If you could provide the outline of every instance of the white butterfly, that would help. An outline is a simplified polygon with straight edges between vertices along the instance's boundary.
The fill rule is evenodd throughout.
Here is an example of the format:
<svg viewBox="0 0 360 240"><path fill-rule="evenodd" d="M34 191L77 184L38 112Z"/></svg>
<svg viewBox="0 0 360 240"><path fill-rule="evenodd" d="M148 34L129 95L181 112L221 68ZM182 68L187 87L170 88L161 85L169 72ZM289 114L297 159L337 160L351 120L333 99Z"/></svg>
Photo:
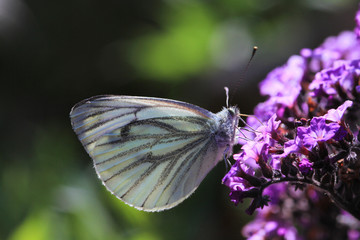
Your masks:
<svg viewBox="0 0 360 240"><path fill-rule="evenodd" d="M193 193L207 174L223 157L227 153L231 154L231 150L235 140L236 131L239 120L239 110L235 107L225 108L216 114L194 105L188 103L166 99L145 97L123 96L97 96L85 100L75 105L71 111L70 116L73 128L84 147L94 162L94 166L99 177L107 189L117 197L129 205L144 211L159 211L171 208L177 205Z"/></svg>

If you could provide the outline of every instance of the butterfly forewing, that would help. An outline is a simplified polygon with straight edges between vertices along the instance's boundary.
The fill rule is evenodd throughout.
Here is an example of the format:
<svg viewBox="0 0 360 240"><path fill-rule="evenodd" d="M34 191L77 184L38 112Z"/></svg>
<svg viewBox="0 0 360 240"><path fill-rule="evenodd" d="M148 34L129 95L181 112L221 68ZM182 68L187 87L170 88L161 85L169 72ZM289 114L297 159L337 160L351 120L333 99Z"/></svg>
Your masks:
<svg viewBox="0 0 360 240"><path fill-rule="evenodd" d="M217 163L224 151L225 146L219 146L215 138L219 127L219 123L215 114L196 106L187 103L164 99L140 97L116 96L99 96L85 100L74 106L70 114L73 128L85 148L93 160L97 172L104 185L115 195L130 205L146 211L158 211L170 208L181 202L195 190L206 175Z"/></svg>

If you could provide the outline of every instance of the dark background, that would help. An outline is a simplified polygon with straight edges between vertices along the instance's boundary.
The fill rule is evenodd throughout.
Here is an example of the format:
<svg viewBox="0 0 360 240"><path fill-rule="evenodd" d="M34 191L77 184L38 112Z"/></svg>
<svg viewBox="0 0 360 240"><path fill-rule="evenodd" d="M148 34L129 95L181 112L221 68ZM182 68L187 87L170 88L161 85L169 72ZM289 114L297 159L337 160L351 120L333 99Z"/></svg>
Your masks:
<svg viewBox="0 0 360 240"><path fill-rule="evenodd" d="M225 173L224 163L220 163L209 175L194 194L182 204L171 210L159 213L143 213L127 206L108 193L97 178L90 159L72 131L68 114L72 106L82 99L101 94L133 95L169 98L189 102L215 112L219 111L225 104L224 86L228 86L233 97L232 104L237 104L242 112L251 114L254 106L265 99L258 95L257 85L270 70L285 63L288 58L304 47L315 48L328 36L337 34L343 30L353 30L358 1L352 0L277 0L271 1L249 0L197 1L183 0L138 0L134 1L56 0L49 1L31 0L0 0L0 61L1 101L0 126L2 138L0 148L0 239L22 240L35 239L149 239L241 239L241 228L251 218L243 213L248 204L234 207L228 197L228 189L220 183ZM248 71L244 71L254 45L258 45L259 49Z"/></svg>

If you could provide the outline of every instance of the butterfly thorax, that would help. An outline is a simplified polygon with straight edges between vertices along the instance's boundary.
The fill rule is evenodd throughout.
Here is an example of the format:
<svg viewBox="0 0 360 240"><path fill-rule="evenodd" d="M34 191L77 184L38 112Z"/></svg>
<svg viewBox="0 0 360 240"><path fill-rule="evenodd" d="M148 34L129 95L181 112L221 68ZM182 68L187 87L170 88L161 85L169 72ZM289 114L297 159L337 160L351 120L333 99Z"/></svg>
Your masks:
<svg viewBox="0 0 360 240"><path fill-rule="evenodd" d="M216 114L217 118L216 121L218 125L215 132L214 131L215 137L216 143L217 143L219 147L223 147L230 146L230 147L234 144L235 134L236 129L238 125L239 119L239 109L236 107L228 107L230 108L225 108L221 111Z"/></svg>

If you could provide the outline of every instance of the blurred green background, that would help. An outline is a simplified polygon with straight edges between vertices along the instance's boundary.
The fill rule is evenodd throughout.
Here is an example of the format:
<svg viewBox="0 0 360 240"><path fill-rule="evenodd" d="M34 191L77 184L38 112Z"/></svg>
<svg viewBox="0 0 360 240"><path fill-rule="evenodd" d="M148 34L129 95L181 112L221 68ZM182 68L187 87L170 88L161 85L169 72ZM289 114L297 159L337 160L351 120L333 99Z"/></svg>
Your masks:
<svg viewBox="0 0 360 240"><path fill-rule="evenodd" d="M354 27L354 17L358 2L354 0L275 0L271 1L249 0L196 1L186 0L140 0L132 1L110 0L106 1L84 0L0 0L0 60L1 102L0 127L2 135L0 149L0 240L59 239L145 239L241 239L241 227L252 218L244 214L244 206L234 207L228 197L228 189L220 184L225 172L224 164L220 163L209 175L194 194L182 204L171 210L158 213L144 213L128 207L105 190L95 173L90 159L72 131L68 115L72 106L82 99L101 94L135 95L171 98L192 103L217 113L225 103L224 86L229 86L234 99L231 104L237 104L244 113L251 113L254 106L262 100L257 91L257 84L273 68L284 63L289 56L298 53L302 47L317 47L326 37ZM244 70L254 45L260 49L246 74Z"/></svg>

